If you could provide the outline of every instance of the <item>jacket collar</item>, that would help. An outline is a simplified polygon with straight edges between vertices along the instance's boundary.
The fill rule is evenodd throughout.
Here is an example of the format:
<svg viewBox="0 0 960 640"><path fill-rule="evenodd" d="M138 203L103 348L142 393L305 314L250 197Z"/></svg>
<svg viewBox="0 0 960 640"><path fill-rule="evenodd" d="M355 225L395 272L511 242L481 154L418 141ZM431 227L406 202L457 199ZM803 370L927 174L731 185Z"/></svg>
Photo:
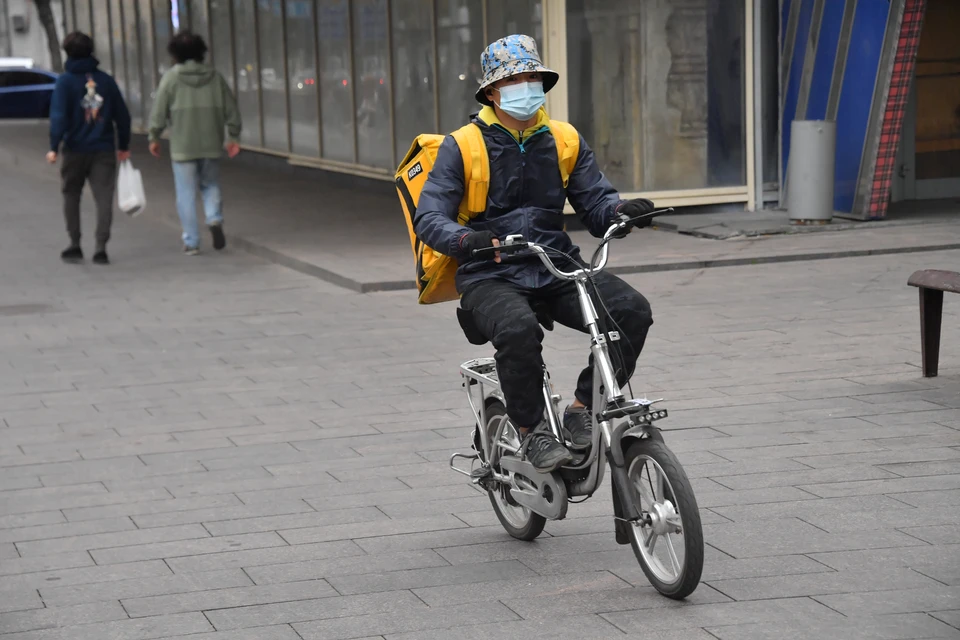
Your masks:
<svg viewBox="0 0 960 640"><path fill-rule="evenodd" d="M530 127L522 131L507 128L500 120L497 116L495 110L489 106L484 106L479 113L477 117L480 121L489 126L494 126L508 132L518 141L525 140L535 133L544 128L549 126L549 117L543 107L538 111L536 123Z"/></svg>

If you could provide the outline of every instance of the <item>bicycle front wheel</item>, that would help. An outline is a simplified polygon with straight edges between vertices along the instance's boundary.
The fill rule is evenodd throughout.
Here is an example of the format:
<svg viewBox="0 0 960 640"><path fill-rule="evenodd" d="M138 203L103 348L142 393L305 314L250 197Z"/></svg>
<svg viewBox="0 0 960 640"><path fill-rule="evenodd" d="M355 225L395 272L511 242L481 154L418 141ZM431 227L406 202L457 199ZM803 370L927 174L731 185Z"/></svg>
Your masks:
<svg viewBox="0 0 960 640"><path fill-rule="evenodd" d="M634 442L625 453L625 463L629 480L633 483L640 501L638 507L643 516L642 522L631 524L631 546L648 580L663 595L673 599L683 599L695 590L701 578L704 555L703 535L698 506L688 478L676 457L662 441L646 439Z"/></svg>

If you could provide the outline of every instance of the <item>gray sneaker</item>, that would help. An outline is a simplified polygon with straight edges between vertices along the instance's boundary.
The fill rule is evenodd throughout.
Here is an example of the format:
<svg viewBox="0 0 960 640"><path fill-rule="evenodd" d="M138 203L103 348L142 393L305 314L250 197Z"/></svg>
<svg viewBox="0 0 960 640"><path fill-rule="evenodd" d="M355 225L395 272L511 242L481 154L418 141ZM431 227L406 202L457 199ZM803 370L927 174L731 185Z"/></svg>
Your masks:
<svg viewBox="0 0 960 640"><path fill-rule="evenodd" d="M552 433L542 430L538 427L525 437L521 446L521 456L532 464L539 473L549 473L562 466L571 463L574 458L564 445L558 441Z"/></svg>
<svg viewBox="0 0 960 640"><path fill-rule="evenodd" d="M570 439L572 444L571 448L578 451L587 450L591 447L592 441L592 419L588 408L575 408L568 406L564 412L563 421L563 427L570 435Z"/></svg>

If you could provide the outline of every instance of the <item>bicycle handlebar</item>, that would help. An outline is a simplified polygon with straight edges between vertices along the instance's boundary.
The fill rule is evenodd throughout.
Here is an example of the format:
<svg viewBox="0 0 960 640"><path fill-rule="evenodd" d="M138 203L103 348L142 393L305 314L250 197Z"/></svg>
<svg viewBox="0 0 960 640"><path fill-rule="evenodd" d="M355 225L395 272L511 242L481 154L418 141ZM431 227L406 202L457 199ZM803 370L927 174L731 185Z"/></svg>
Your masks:
<svg viewBox="0 0 960 640"><path fill-rule="evenodd" d="M632 218L615 222L607 229L601 241L601 258L595 266L588 268L584 267L568 272L563 271L557 268L547 253L549 249L535 243L523 240L522 236L516 235L509 236L499 245L473 250L470 255L475 259L490 259L499 254L511 254L526 250L533 251L552 275L561 279L572 280L584 275L589 275L602 271L605 267L608 260L608 253L609 242L617 232L629 227L639 220L646 218L651 218L673 212L672 208L658 210Z"/></svg>

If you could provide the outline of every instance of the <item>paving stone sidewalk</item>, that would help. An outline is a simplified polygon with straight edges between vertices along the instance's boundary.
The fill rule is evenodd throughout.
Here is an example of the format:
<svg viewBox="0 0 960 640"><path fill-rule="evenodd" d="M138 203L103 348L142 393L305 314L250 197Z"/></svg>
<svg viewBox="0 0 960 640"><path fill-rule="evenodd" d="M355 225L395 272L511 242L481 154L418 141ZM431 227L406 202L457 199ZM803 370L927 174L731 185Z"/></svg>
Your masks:
<svg viewBox="0 0 960 640"><path fill-rule="evenodd" d="M917 293L905 281L915 268L958 268L960 250L628 276L652 301L656 320L636 378L636 390L669 399L668 441L693 479L708 545L702 585L684 604L655 594L628 549L615 544L607 487L529 544L512 540L500 529L485 497L446 468L450 452L468 447L469 420L456 371L460 361L490 352L467 344L456 328L451 306L417 307L409 292L358 295L235 250L183 258L175 231L148 218L116 220L111 267L62 265L56 257L64 242L59 195L48 181L14 168L0 176L0 535L0 638L14 640L121 640L179 638L198 640L417 640L502 637L567 639L960 638L960 300L946 298L940 378L920 377ZM586 351L582 336L561 329L548 336L545 354L561 389L570 390Z"/></svg>

